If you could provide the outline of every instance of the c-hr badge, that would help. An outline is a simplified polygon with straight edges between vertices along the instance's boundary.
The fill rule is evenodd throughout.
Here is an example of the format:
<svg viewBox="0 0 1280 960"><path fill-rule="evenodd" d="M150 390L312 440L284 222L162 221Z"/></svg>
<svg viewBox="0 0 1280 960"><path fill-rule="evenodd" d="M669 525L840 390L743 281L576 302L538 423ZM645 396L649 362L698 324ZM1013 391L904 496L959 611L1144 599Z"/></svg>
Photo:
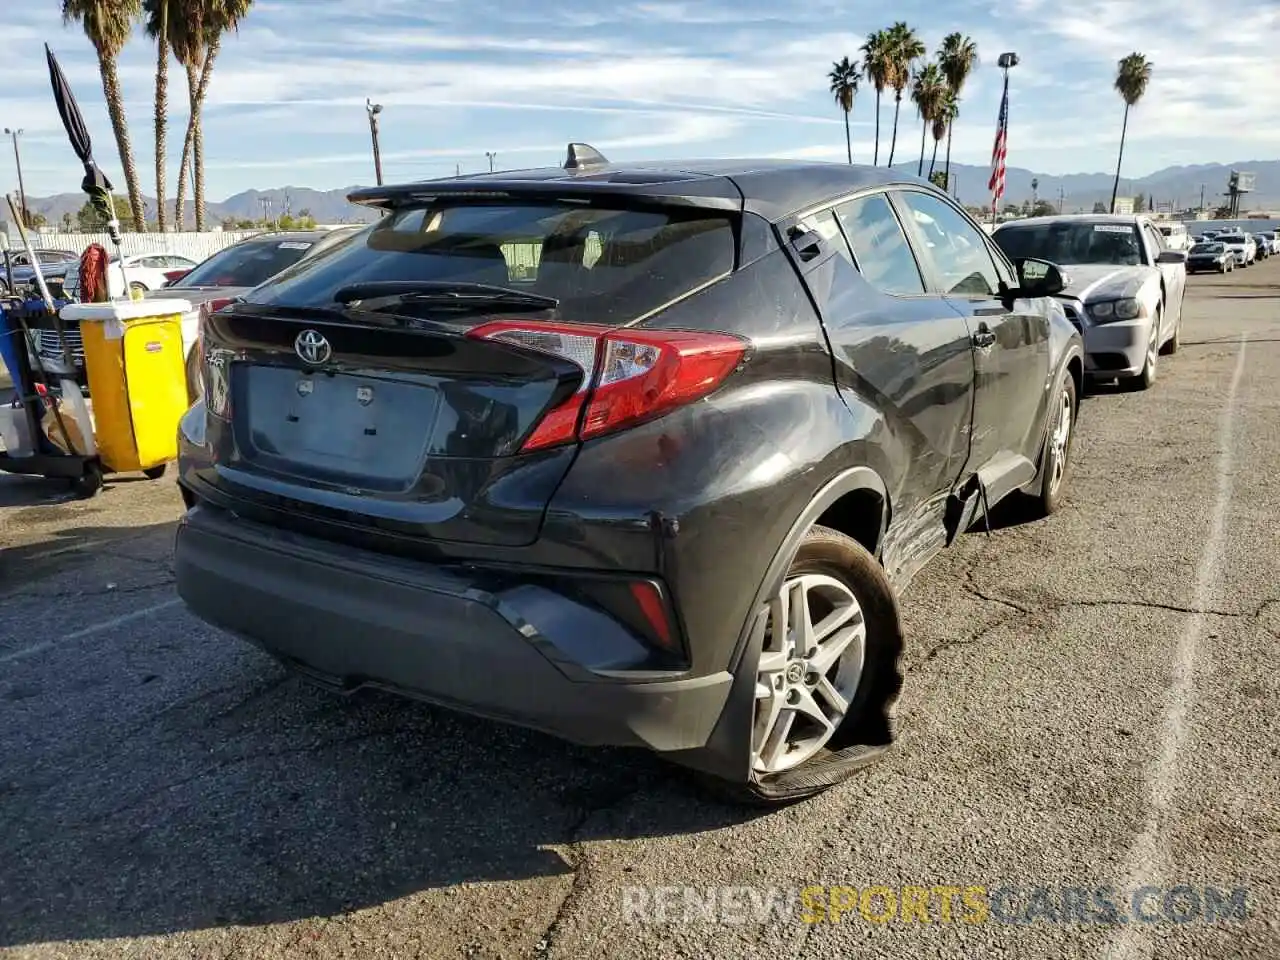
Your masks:
<svg viewBox="0 0 1280 960"><path fill-rule="evenodd" d="M363 406L367 406L374 400L374 389L370 386L359 386L356 391L356 397L358 402Z"/></svg>

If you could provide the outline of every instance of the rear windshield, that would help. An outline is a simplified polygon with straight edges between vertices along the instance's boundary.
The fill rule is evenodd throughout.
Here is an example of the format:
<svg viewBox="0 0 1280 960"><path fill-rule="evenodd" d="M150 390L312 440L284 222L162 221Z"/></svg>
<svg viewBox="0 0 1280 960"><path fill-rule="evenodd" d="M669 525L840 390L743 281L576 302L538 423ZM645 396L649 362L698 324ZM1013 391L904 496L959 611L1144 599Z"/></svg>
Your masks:
<svg viewBox="0 0 1280 960"><path fill-rule="evenodd" d="M1222 235L1217 238L1217 241L1226 244L1246 244L1246 238L1242 235Z"/></svg>
<svg viewBox="0 0 1280 960"><path fill-rule="evenodd" d="M376 281L452 281L500 285L559 299L559 320L618 325L642 317L732 271L736 239L730 218L702 210L631 210L560 202L518 203L482 203L453 199L399 210L383 218L374 227L298 265L249 297L250 302L299 306L332 306L336 290L353 283Z"/></svg>
<svg viewBox="0 0 1280 960"><path fill-rule="evenodd" d="M1190 252L1193 254L1206 254L1221 253L1225 250L1223 244L1219 243L1199 243L1194 246Z"/></svg>
<svg viewBox="0 0 1280 960"><path fill-rule="evenodd" d="M255 287L296 262L315 244L309 240L274 238L270 240L255 240L226 248L195 267L178 281L170 285L170 288L216 287Z"/></svg>

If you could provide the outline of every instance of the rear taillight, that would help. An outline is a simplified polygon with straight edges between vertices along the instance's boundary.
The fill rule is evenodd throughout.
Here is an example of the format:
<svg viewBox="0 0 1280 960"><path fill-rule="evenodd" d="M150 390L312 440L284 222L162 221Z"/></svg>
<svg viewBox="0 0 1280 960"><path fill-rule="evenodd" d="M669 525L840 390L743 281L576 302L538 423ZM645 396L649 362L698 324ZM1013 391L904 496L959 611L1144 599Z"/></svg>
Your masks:
<svg viewBox="0 0 1280 960"><path fill-rule="evenodd" d="M238 298L216 298L200 305L197 338L195 346L199 375L202 382L202 394L207 410L214 415L224 419L230 419L230 397L226 368L220 365L216 367L211 366L205 347L205 330L208 317L232 303L238 302Z"/></svg>
<svg viewBox="0 0 1280 960"><path fill-rule="evenodd" d="M743 339L726 334L683 331L654 331L625 328L603 329L583 325L517 320L486 323L469 332L471 338L505 341L571 361L584 372L576 393L548 412L521 447L526 451L605 434L655 417L709 394L742 363L749 345Z"/></svg>

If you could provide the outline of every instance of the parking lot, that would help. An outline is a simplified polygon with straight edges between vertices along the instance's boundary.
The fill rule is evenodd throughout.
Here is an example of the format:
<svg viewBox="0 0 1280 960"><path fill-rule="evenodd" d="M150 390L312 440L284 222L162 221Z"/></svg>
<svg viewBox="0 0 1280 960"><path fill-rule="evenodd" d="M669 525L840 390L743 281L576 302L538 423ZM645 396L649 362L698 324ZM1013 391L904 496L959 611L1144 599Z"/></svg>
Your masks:
<svg viewBox="0 0 1280 960"><path fill-rule="evenodd" d="M1159 383L1145 394L1103 389L1084 402L1066 508L1049 520L967 535L917 577L903 600L910 649L899 748L849 785L780 812L753 814L708 801L680 771L642 753L595 751L378 694L343 700L294 680L263 655L189 617L174 596L170 546L181 502L171 481L120 480L92 501L60 501L54 484L0 475L0 957L537 957L1280 957L1280 735L1280 258L1228 275L1189 278L1180 353L1162 359ZM1096 924L1072 922L870 922L854 911L838 922L640 917L623 909L635 888L683 885L781 890L816 885L929 886L972 887L1210 886L1247 889L1247 920Z"/></svg>

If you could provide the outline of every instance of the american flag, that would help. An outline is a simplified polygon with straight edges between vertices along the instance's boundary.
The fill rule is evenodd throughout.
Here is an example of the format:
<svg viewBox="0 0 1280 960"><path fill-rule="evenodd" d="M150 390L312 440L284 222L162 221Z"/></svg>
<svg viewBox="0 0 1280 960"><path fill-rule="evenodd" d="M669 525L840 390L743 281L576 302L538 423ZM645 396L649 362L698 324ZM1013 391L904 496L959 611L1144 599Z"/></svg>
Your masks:
<svg viewBox="0 0 1280 960"><path fill-rule="evenodd" d="M992 157L992 171L988 185L993 197L993 206L997 205L1004 194L1006 169L1008 113L1008 82L1006 78L1004 88Z"/></svg>

